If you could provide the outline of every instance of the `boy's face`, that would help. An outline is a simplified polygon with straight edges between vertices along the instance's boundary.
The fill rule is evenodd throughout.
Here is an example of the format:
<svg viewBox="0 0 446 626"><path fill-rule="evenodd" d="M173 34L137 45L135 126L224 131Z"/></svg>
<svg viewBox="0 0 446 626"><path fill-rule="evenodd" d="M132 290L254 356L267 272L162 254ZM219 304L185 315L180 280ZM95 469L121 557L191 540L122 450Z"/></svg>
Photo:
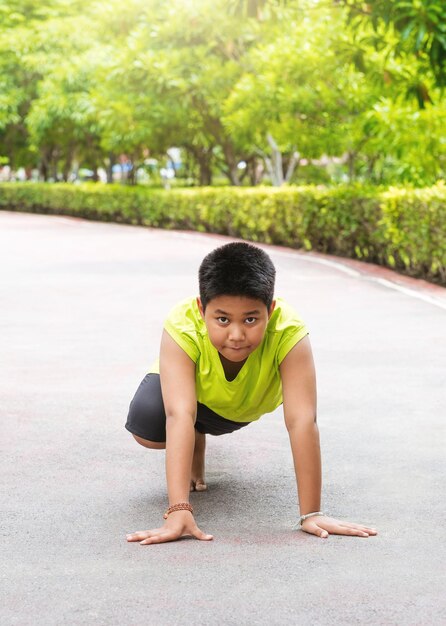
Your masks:
<svg viewBox="0 0 446 626"><path fill-rule="evenodd" d="M261 343L270 317L274 309L275 303L274 300L269 311L263 301L242 296L233 296L223 295L210 300L204 312L199 297L197 300L200 312L207 328L210 341L220 354L229 361L238 362L244 361Z"/></svg>

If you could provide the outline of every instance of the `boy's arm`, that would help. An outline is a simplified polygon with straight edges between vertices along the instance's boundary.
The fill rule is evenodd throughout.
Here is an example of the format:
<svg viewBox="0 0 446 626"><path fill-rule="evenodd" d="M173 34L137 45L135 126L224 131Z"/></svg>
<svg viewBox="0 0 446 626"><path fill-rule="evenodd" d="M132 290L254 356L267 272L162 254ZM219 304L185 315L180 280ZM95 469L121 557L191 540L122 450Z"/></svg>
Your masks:
<svg viewBox="0 0 446 626"><path fill-rule="evenodd" d="M166 471L169 506L180 503L189 502L191 471L195 440L195 425L197 405L195 386L195 364L166 331L163 331L160 354L160 376L163 399L166 416ZM185 535L191 535L199 539L206 540L212 539L212 535L207 535L198 528L192 514L185 509L170 514L161 528L135 533L141 544L159 543L176 540Z"/></svg>
<svg viewBox="0 0 446 626"><path fill-rule="evenodd" d="M169 506L181 502L188 502L190 490L190 477L195 439L194 426L196 418L197 405L195 385L195 364L166 331L163 331L160 353L160 377L163 400L166 416L166 471Z"/></svg>
<svg viewBox="0 0 446 626"><path fill-rule="evenodd" d="M289 352L280 365L285 423L289 434L297 483L300 511L301 515L321 511L321 460L319 434L316 418L316 379L313 358L309 338L305 337ZM313 516L303 521L301 529L326 539L329 533L362 536L376 534L376 530L357 524L342 522L326 516Z"/></svg>

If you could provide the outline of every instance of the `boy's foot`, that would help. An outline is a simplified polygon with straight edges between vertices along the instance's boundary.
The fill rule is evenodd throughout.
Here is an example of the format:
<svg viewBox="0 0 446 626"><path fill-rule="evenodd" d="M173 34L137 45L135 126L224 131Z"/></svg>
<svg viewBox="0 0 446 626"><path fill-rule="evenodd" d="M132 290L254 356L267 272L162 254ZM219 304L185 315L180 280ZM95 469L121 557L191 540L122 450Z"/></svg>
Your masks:
<svg viewBox="0 0 446 626"><path fill-rule="evenodd" d="M191 480L190 492L195 491L199 492L207 490L207 486L201 479L197 479L197 481Z"/></svg>
<svg viewBox="0 0 446 626"><path fill-rule="evenodd" d="M205 453L206 439L205 434L199 432L195 429L195 445L192 465L191 478L190 491L197 491L199 492L208 490L205 481Z"/></svg>

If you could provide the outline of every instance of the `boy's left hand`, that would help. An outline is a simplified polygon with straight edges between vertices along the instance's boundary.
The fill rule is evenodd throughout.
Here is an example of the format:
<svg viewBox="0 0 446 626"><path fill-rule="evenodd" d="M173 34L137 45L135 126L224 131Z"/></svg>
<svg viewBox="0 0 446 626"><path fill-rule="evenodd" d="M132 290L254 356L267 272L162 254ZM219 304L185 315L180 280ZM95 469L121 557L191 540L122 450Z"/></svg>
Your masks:
<svg viewBox="0 0 446 626"><path fill-rule="evenodd" d="M353 536L366 537L373 535L377 535L377 530L362 525L339 520L325 516L313 516L303 521L301 528L305 532L316 535L322 538L327 538L329 534L333 534Z"/></svg>

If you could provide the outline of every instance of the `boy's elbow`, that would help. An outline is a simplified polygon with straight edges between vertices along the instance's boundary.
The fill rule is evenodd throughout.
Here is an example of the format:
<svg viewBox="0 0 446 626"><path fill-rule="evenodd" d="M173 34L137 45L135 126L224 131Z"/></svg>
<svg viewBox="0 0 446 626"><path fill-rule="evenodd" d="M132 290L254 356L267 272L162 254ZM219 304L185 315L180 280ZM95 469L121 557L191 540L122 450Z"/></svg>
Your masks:
<svg viewBox="0 0 446 626"><path fill-rule="evenodd" d="M174 407L170 409L166 409L166 429L170 426L175 425L181 423L185 423L194 425L196 420L196 411L190 409L186 407Z"/></svg>
<svg viewBox="0 0 446 626"><path fill-rule="evenodd" d="M317 420L317 416L315 412L309 412L311 413L289 416L285 416L285 424L288 432L290 433L296 430L308 431L309 430L318 432Z"/></svg>

